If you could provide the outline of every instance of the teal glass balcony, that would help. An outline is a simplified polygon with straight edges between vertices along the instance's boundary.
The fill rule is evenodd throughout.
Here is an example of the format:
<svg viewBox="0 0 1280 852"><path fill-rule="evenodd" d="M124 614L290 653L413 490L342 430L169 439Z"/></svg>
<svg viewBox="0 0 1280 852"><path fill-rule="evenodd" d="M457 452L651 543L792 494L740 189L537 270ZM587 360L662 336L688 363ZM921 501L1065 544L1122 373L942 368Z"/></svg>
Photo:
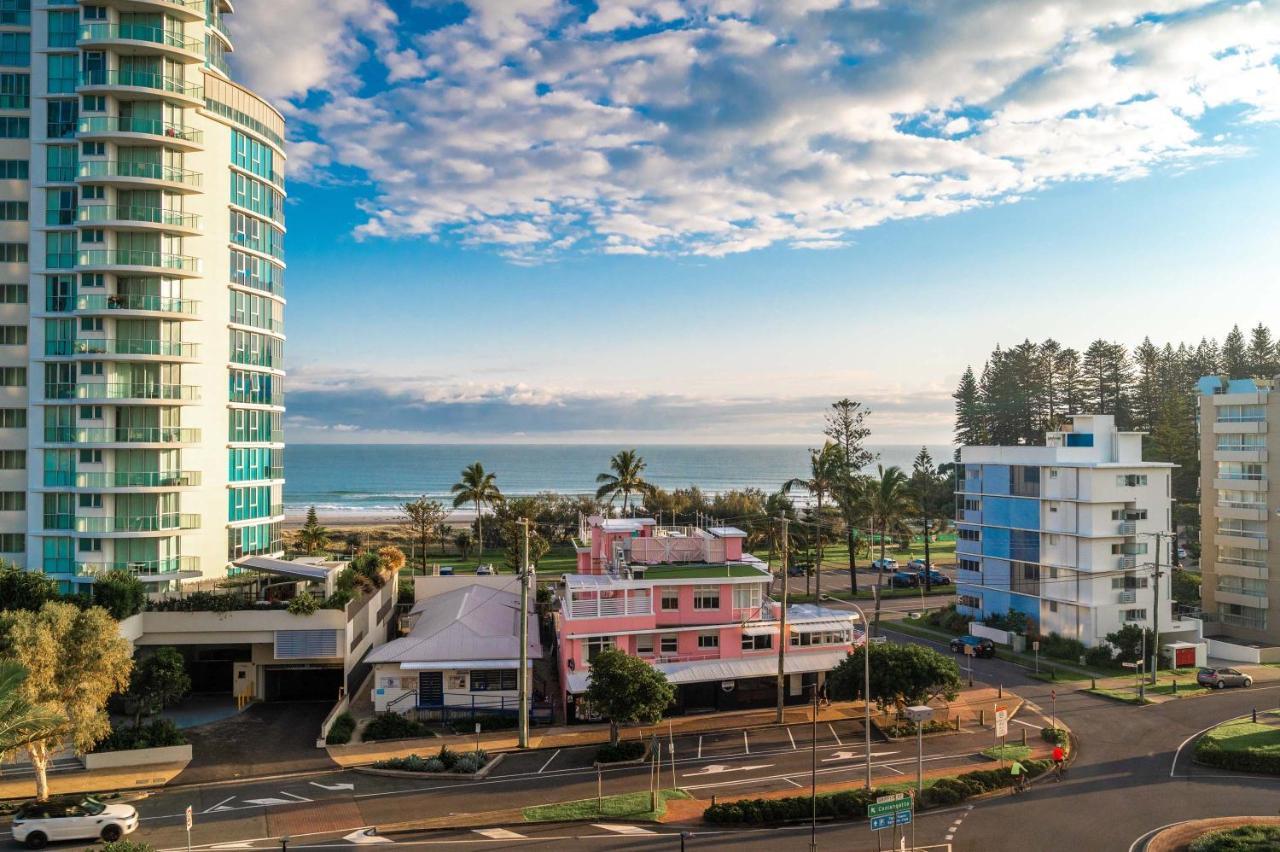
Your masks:
<svg viewBox="0 0 1280 852"><path fill-rule="evenodd" d="M104 205L86 205L78 208L75 215L75 220L82 223L135 222L155 224L190 230L199 230L201 220L200 216L157 207ZM67 211L52 211L61 215Z"/></svg>
<svg viewBox="0 0 1280 852"><path fill-rule="evenodd" d="M127 249L103 249L101 250L83 250L78 253L78 265L82 267L109 267L118 266L141 267L158 270L198 274L200 270L200 259L196 257L143 250Z"/></svg>
<svg viewBox="0 0 1280 852"><path fill-rule="evenodd" d="M164 513L153 515L133 515L110 517L76 517L74 527L76 532L105 534L122 533L145 533L199 529L201 525L201 518L198 514Z"/></svg>
<svg viewBox="0 0 1280 852"><path fill-rule="evenodd" d="M283 466L274 466L250 471L239 474L233 472L231 482L235 484L250 482L284 479L284 470Z"/></svg>
<svg viewBox="0 0 1280 852"><path fill-rule="evenodd" d="M106 339L46 340L45 355L55 357L63 357L86 354L99 355L152 356L180 358L195 358L198 354L198 344L175 341L166 341L150 339Z"/></svg>
<svg viewBox="0 0 1280 852"><path fill-rule="evenodd" d="M82 383L46 383L45 394L47 399L113 400L124 399L176 401L196 401L200 399L200 386L141 382L86 382Z"/></svg>
<svg viewBox="0 0 1280 852"><path fill-rule="evenodd" d="M79 88L125 87L150 89L161 92L174 94L195 101L204 101L204 86L189 83L185 80L159 73L134 70L86 70L81 73L79 81Z"/></svg>
<svg viewBox="0 0 1280 852"><path fill-rule="evenodd" d="M198 313L200 302L196 300L148 295L120 294L81 294L74 300L75 310L84 312L141 311L194 315ZM72 301L66 297L55 297L54 302L60 305ZM50 305L47 310L69 310L70 308L61 308Z"/></svg>
<svg viewBox="0 0 1280 852"><path fill-rule="evenodd" d="M203 41L164 28L133 24L90 23L82 25L79 32L79 42L84 43L111 41L120 41L143 42L192 54L204 58L205 48Z"/></svg>
<svg viewBox="0 0 1280 852"><path fill-rule="evenodd" d="M202 439L201 430L192 428L164 427L131 427L83 428L67 426L45 426L44 439L46 443L85 444L142 443L151 444L199 444Z"/></svg>
<svg viewBox="0 0 1280 852"><path fill-rule="evenodd" d="M135 575L152 577L181 572L199 572L200 557L192 556L182 556L143 561L113 562L75 562L74 573L81 576L90 576L108 573L114 571L126 571Z"/></svg>
<svg viewBox="0 0 1280 852"><path fill-rule="evenodd" d="M201 473L197 471L128 471L84 472L74 473L70 471L46 470L44 474L44 486L49 487L68 487L90 489L125 488L181 488L198 486L201 482Z"/></svg>
<svg viewBox="0 0 1280 852"><path fill-rule="evenodd" d="M196 189L202 185L202 174L191 170L181 169L156 163L102 160L83 161L78 165L77 174L80 178L103 179L134 179L162 181Z"/></svg>
<svg viewBox="0 0 1280 852"><path fill-rule="evenodd" d="M78 123L78 133L85 136L108 135L120 133L135 134L143 134L198 145L203 144L204 138L203 131L188 126L160 120L126 116L93 116L82 116Z"/></svg>

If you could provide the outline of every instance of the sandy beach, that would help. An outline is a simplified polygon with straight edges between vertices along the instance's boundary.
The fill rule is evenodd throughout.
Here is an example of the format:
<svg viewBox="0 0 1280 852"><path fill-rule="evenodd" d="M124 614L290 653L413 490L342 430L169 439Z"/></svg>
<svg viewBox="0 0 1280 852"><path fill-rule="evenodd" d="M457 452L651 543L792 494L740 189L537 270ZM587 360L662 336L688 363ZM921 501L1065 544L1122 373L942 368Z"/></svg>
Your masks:
<svg viewBox="0 0 1280 852"><path fill-rule="evenodd" d="M399 525L402 519L395 510L329 510L317 509L317 517L320 524L332 529L342 529L380 527ZM463 525L471 523L476 517L475 509L462 508L449 510L445 522L454 525ZM305 521L307 509L290 507L286 511L284 529L295 529L301 527ZM486 516L492 513L486 511Z"/></svg>

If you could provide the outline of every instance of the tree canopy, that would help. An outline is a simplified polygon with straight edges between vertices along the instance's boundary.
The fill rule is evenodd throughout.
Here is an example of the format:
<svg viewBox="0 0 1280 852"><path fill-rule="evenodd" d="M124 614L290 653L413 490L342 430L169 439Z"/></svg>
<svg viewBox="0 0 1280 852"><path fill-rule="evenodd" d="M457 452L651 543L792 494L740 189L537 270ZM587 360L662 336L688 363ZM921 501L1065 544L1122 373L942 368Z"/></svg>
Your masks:
<svg viewBox="0 0 1280 852"><path fill-rule="evenodd" d="M503 501L503 496L497 484L495 474L486 471L481 463L477 461L462 470L459 481L451 487L451 492L454 496L453 506L457 508L470 503L476 508L476 527L477 533L475 541L478 548L478 557L483 554L484 541L483 526L484 512L486 508L491 508Z"/></svg>
<svg viewBox="0 0 1280 852"><path fill-rule="evenodd" d="M175 648L161 645L135 663L125 696L133 702L135 718L135 728L140 726L142 717L161 712L164 708L181 700L190 692L191 682L182 656Z"/></svg>
<svg viewBox="0 0 1280 852"><path fill-rule="evenodd" d="M655 724L674 699L674 689L662 672L643 660L616 649L600 652L591 663L585 699L593 710L610 722L611 743L618 744L620 724Z"/></svg>
<svg viewBox="0 0 1280 852"><path fill-rule="evenodd" d="M64 725L66 720L48 707L34 703L24 696L22 688L27 676L26 670L15 661L0 661L0 761L6 760L12 753L33 743L45 740L52 736Z"/></svg>
<svg viewBox="0 0 1280 852"><path fill-rule="evenodd" d="M924 646L912 644L883 643L870 645L870 698L882 708L897 704L908 705L923 704L939 697L953 701L962 685L959 667L951 657ZM827 677L828 695L834 700L852 700L863 696L864 671L863 654L868 646L864 643L837 665Z"/></svg>
<svg viewBox="0 0 1280 852"><path fill-rule="evenodd" d="M329 530L319 523L315 506L310 506L307 512L304 524L297 533L298 546L308 555L313 555L324 550L330 546Z"/></svg>
<svg viewBox="0 0 1280 852"><path fill-rule="evenodd" d="M56 584L47 576L40 572L28 571L6 560L0 560L0 611L11 610L38 611L46 602L60 599Z"/></svg>
<svg viewBox="0 0 1280 852"><path fill-rule="evenodd" d="M651 491L651 485L643 478L643 472L648 465L635 449L620 451L610 459L610 472L603 472L596 477L598 486L595 499L605 501L610 507L619 494L623 497L622 510L624 515L629 508L632 493L643 495Z"/></svg>
<svg viewBox="0 0 1280 852"><path fill-rule="evenodd" d="M95 578L92 596L93 603L108 611L115 620L123 620L142 611L146 603L146 591L141 581L132 572L121 570L114 570Z"/></svg>

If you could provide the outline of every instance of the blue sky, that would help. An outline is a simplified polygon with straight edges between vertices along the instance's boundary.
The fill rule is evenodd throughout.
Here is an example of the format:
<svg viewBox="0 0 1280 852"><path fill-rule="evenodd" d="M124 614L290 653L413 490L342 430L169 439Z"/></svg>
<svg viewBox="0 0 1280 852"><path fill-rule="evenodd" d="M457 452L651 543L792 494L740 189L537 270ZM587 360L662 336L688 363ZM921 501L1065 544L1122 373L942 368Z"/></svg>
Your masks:
<svg viewBox="0 0 1280 852"><path fill-rule="evenodd" d="M1049 336L1079 348L1094 340L1194 340L1274 317L1280 90L1280 15L1273 6L1169 0L1106 3L971 2L948 9L924 2L796 0L783 10L756 0L624 0L596 5L554 0L475 0L466 4L339 0L331 17L304 14L305 0L237 4L237 74L278 102L291 120L288 313L291 440L368 441L813 442L826 402L846 395L869 403L877 442L944 442L950 437L950 394L961 370L998 344Z"/></svg>

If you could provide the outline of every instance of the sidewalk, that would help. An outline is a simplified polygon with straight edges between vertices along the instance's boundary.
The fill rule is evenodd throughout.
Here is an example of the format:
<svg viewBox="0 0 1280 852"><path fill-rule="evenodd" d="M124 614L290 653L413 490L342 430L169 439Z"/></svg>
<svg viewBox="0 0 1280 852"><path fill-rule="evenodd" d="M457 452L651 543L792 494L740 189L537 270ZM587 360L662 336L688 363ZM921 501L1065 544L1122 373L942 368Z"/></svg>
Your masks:
<svg viewBox="0 0 1280 852"><path fill-rule="evenodd" d="M1162 670L1158 673L1157 682L1154 686L1147 682L1144 689L1146 704L1157 704L1216 691L1196 684L1196 668L1180 669L1180 674L1172 674L1172 670ZM1086 691L1123 701L1138 702L1137 675L1125 675L1117 677L1098 678L1096 689L1085 687ZM1254 684L1259 686L1280 683L1280 668L1263 665L1223 664L1217 667L1233 667L1253 678ZM1171 686L1175 680L1178 684L1176 694Z"/></svg>
<svg viewBox="0 0 1280 852"><path fill-rule="evenodd" d="M476 746L475 735L451 736L387 741L327 747L330 757L342 767L365 765L388 758L435 752L446 745L455 750L473 750ZM656 728L660 734L684 735L775 726L776 708L665 718ZM1022 699L1007 691L1001 699L996 689L981 687L963 690L949 706L950 717L960 716L962 729L976 727L980 714L991 726L996 706L1004 706L1014 717L1023 704ZM530 728L529 749L556 749L606 744L609 740L609 726L605 724ZM862 721L865 712L861 702L835 702L819 709L818 722ZM516 731L501 731L480 735L480 747L489 752L511 751L519 748ZM798 705L785 708L783 725L812 723L811 705ZM641 739L654 733L655 726L623 726L621 739ZM873 707L873 723L881 715ZM940 708L948 706L943 702L938 702Z"/></svg>

